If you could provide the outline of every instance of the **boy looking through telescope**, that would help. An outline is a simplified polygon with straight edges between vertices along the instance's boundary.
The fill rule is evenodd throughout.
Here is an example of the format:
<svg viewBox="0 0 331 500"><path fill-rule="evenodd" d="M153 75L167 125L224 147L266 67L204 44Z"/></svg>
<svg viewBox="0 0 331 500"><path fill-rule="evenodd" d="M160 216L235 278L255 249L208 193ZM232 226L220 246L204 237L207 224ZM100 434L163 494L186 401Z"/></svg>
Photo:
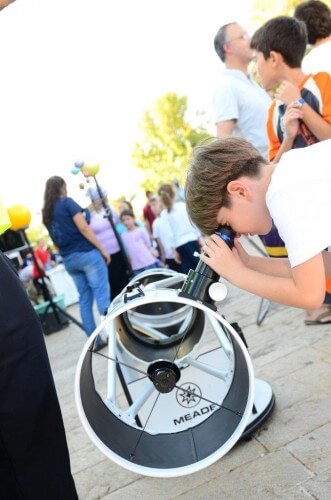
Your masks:
<svg viewBox="0 0 331 500"><path fill-rule="evenodd" d="M331 275L331 254L324 250L331 245L331 226L328 219L331 209L331 140L326 140L303 149L294 149L284 154L277 165L268 164L251 144L242 138L224 137L195 148L187 178L185 191L188 213L193 223L206 235L211 235L202 249L201 260L210 266L213 270L236 286L261 297L294 307L309 309L317 308L323 303L326 278ZM245 252L238 240L240 234L267 234L271 228L273 220L287 248L288 258L271 259L267 257L253 257ZM213 233L219 225L229 225L238 234L232 252L222 239Z"/></svg>

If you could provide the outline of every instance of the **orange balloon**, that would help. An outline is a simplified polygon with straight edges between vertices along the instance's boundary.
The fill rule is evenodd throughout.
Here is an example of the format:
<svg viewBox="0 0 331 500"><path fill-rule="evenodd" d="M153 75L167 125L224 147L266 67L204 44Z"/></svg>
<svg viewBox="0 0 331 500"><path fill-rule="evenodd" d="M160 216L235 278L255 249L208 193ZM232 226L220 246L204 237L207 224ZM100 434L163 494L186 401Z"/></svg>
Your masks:
<svg viewBox="0 0 331 500"><path fill-rule="evenodd" d="M11 229L15 231L28 227L30 223L31 219L31 214L28 208L20 204L16 204L8 208L7 211L9 218L11 222Z"/></svg>
<svg viewBox="0 0 331 500"><path fill-rule="evenodd" d="M326 291L331 294L331 276L329 276L326 281Z"/></svg>

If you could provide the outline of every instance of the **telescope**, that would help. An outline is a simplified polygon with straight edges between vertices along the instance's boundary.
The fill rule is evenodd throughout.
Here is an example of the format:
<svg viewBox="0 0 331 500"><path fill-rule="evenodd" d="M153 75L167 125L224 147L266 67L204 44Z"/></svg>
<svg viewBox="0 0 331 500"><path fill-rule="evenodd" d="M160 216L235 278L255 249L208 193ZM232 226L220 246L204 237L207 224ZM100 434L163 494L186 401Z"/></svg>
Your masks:
<svg viewBox="0 0 331 500"><path fill-rule="evenodd" d="M200 260L196 268L187 275L167 269L152 269L135 276L111 304L106 316L86 343L79 359L75 380L75 399L82 425L93 442L106 456L122 467L139 474L157 477L174 477L197 472L223 457L240 439L247 439L266 419L272 411L275 401L271 387L267 382L255 378L252 364L241 329L237 323L230 324L221 313L221 303L226 295L226 287L212 269ZM230 227L218 227L217 234L232 248L235 234ZM97 335L109 338L107 350L92 352Z"/></svg>

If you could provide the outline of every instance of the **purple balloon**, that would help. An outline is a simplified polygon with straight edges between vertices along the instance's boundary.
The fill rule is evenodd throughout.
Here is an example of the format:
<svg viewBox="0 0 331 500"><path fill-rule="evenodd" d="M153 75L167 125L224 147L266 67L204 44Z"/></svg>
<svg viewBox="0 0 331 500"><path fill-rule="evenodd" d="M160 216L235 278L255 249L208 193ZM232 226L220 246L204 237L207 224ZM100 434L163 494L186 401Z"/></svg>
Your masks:
<svg viewBox="0 0 331 500"><path fill-rule="evenodd" d="M77 169L81 169L84 165L84 161L77 161L75 162L75 166Z"/></svg>

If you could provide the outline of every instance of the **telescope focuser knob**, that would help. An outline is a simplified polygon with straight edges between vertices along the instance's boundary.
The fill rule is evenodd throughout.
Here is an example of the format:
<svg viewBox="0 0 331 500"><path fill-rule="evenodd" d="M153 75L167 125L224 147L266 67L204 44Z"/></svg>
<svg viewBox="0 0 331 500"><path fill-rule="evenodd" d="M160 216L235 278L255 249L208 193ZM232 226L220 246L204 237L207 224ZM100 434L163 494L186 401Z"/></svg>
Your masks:
<svg viewBox="0 0 331 500"><path fill-rule="evenodd" d="M216 302L224 300L226 298L228 291L226 285L220 282L215 282L210 285L208 289L208 293L211 299Z"/></svg>

